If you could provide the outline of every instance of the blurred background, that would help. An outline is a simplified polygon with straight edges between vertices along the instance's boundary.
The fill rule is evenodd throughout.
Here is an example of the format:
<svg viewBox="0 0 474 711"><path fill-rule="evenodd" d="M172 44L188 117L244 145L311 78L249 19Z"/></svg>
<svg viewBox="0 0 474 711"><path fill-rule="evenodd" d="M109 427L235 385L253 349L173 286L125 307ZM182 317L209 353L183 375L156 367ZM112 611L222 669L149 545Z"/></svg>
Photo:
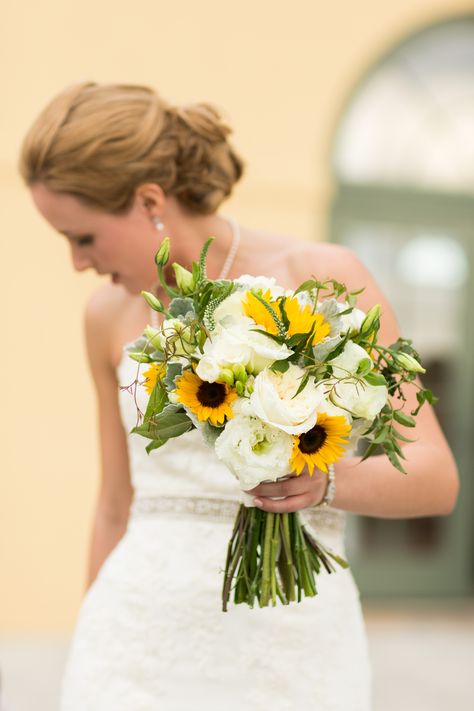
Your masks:
<svg viewBox="0 0 474 711"><path fill-rule="evenodd" d="M261 0L178 2L143 0L139 3L51 0L29 5L6 0L2 7L1 75L4 97L0 121L0 179L3 235L0 286L4 308L3 344L2 471L0 482L0 671L5 711L54 711L68 642L84 588L90 524L98 480L94 397L86 366L81 323L84 304L100 280L94 274L74 275L65 243L38 216L17 174L16 163L22 137L42 106L66 84L86 79L151 84L172 102L211 101L221 108L235 130L234 143L247 161L246 177L225 209L244 223L292 235L294 239L330 240L350 246L374 273L394 306L405 336L413 337L429 372L425 382L441 397L436 410L459 463L463 489L453 516L400 520L348 517L348 555L362 595L374 671L374 711L472 708L471 678L474 655L473 397L474 141L474 7L471 0L361 0L357 3Z"/></svg>

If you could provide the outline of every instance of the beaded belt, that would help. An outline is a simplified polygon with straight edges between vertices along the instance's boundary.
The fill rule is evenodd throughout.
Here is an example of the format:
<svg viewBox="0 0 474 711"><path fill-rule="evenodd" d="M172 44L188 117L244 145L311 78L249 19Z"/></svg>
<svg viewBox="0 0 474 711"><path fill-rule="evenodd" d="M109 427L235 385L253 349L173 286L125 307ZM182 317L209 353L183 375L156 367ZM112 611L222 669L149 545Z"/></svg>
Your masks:
<svg viewBox="0 0 474 711"><path fill-rule="evenodd" d="M214 498L193 497L140 496L133 500L130 513L132 517L160 514L167 514L190 515L218 521L233 521L241 504L238 501ZM345 523L345 514L340 510L327 508L308 508L300 512L302 521L317 529L329 529L334 531L343 532Z"/></svg>

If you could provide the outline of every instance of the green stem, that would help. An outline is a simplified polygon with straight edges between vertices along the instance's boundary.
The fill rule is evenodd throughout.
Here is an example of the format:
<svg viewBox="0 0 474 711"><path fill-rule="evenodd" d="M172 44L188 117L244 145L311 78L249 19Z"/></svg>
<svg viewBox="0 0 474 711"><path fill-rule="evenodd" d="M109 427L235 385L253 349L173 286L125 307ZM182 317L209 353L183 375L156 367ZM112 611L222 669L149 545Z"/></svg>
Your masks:
<svg viewBox="0 0 474 711"><path fill-rule="evenodd" d="M265 512L265 523L263 549L263 558L262 577L260 593L260 607L264 607L268 606L270 593L271 573L271 545L273 529L275 514L269 512Z"/></svg>
<svg viewBox="0 0 474 711"><path fill-rule="evenodd" d="M284 513L281 516L282 527L281 525L281 538L283 546L284 556L282 567L285 571L282 577L285 584L285 592L289 601L295 601L295 579L290 530L289 517L289 513Z"/></svg>
<svg viewBox="0 0 474 711"><path fill-rule="evenodd" d="M276 566L278 550L280 540L279 533L281 515L277 513L275 517L273 533L271 545L271 560L270 564L271 568L271 585L272 605L276 606L277 587L276 570Z"/></svg>

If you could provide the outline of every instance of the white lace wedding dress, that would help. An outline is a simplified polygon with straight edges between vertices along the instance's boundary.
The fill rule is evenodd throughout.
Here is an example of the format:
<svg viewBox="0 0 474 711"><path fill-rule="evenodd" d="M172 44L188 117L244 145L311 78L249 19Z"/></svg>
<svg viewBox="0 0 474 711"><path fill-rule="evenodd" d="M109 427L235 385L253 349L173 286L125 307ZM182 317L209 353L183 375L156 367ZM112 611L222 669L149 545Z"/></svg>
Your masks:
<svg viewBox="0 0 474 711"><path fill-rule="evenodd" d="M61 711L277 711L303 709L322 711L370 711L370 671L366 638L357 589L350 571L339 568L331 576L323 570L317 580L319 595L291 605L263 608L231 605L227 614L221 611L222 568L238 499L237 481L202 442L195 430L147 455L145 451L146 440L136 435L129 436L130 460L135 496L127 532L106 561L83 601L63 680ZM318 537L332 550L344 556L344 513L334 509L308 511L304 514ZM136 424L135 402L128 392L122 391L120 396L123 422L128 431ZM118 371L120 385L129 385L137 374L137 364L124 355ZM137 397L143 403L143 390Z"/></svg>

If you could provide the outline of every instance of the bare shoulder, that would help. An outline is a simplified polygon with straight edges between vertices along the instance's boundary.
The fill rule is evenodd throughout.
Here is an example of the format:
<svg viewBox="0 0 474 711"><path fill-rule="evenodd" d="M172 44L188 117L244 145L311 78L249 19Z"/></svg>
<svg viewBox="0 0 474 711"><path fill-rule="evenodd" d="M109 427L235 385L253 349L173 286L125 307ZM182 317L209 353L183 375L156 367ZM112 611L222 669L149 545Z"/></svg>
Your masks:
<svg viewBox="0 0 474 711"><path fill-rule="evenodd" d="M299 241L294 240L292 244L292 248L287 256L288 264L296 281L303 281L312 275L322 281L329 279L335 279L344 283L351 289L360 287L364 285L360 280L366 281L368 273L366 268L354 252L346 247L335 243Z"/></svg>
<svg viewBox="0 0 474 711"><path fill-rule="evenodd" d="M114 364L117 338L117 330L123 318L123 314L129 309L133 298L123 288L110 284L106 284L95 290L86 305L84 316L85 334L88 353L91 364L97 364L100 360L103 365L108 365L113 368Z"/></svg>

